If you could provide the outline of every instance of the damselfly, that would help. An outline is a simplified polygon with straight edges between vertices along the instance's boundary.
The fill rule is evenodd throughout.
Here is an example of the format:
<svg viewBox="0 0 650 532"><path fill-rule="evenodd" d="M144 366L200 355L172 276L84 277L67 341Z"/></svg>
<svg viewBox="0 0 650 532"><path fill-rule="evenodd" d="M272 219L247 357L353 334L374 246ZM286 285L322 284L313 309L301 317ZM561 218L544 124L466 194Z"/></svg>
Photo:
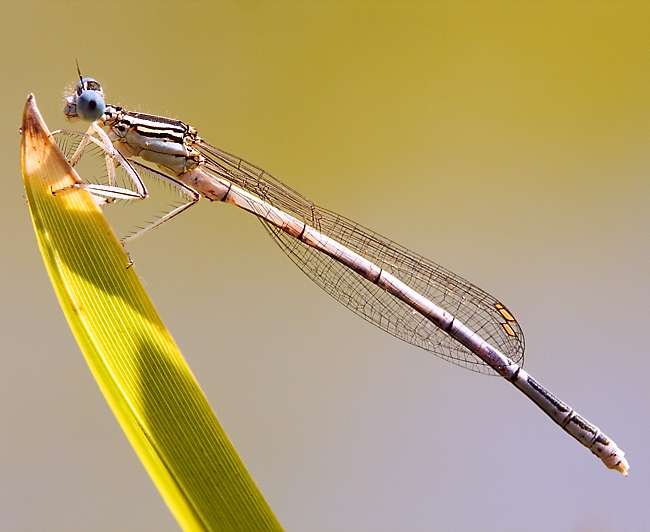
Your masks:
<svg viewBox="0 0 650 532"><path fill-rule="evenodd" d="M506 306L479 288L444 268L341 216L318 206L260 168L205 142L193 127L176 120L128 111L105 103L100 84L93 79L81 77L74 93L67 97L64 112L68 119L80 118L93 123L85 134L72 131L56 132L59 138L76 140L68 158L74 165L89 146L101 150L106 162L107 184L78 184L93 194L100 203L121 199L145 199L148 193L140 174L153 176L177 187L188 201L125 240L134 238L170 219L197 202L200 197L231 203L257 216L280 247L316 284L360 316L400 339L429 351L456 364L473 370L502 376L518 388L569 434L587 447L609 467L626 475L629 467L622 450L595 426L553 395L523 370L524 338L520 326ZM131 189L117 186L115 171L119 167L133 184ZM144 165L140 160L156 165L157 169Z"/></svg>

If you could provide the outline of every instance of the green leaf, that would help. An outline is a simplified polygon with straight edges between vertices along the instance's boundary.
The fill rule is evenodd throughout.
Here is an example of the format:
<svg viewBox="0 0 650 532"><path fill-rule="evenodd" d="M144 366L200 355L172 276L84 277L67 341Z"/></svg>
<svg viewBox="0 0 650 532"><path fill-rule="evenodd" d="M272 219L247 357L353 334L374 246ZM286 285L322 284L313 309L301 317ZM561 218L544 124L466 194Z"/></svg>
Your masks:
<svg viewBox="0 0 650 532"><path fill-rule="evenodd" d="M81 181L56 145L36 106L34 97L30 94L23 114L21 157L24 181L38 243L48 272L65 316L97 383L137 454L183 530L254 531L281 531L281 527L229 441L172 338L157 314L127 256L89 193L72 185Z"/></svg>

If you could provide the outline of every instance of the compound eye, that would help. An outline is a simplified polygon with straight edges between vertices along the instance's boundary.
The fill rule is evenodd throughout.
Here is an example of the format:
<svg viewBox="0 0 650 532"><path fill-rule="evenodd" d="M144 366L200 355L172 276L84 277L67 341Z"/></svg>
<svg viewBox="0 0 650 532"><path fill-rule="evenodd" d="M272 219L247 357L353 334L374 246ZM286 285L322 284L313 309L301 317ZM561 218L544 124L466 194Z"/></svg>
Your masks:
<svg viewBox="0 0 650 532"><path fill-rule="evenodd" d="M84 121L93 122L101 117L106 107L106 106L103 96L99 91L93 90L85 90L77 97L76 106L76 111L78 116Z"/></svg>

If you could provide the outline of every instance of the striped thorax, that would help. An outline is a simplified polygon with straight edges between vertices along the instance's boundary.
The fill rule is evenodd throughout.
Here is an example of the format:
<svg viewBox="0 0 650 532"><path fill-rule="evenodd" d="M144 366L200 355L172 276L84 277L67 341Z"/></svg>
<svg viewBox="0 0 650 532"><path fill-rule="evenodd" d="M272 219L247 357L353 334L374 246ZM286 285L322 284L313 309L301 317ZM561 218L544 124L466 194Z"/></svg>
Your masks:
<svg viewBox="0 0 650 532"><path fill-rule="evenodd" d="M99 122L108 128L108 137L114 142L117 149L127 158L137 156L160 167L165 170L169 170L178 176L203 164L204 158L194 146L200 139L195 128L180 121L157 116L126 111L122 108L109 105L105 110Z"/></svg>

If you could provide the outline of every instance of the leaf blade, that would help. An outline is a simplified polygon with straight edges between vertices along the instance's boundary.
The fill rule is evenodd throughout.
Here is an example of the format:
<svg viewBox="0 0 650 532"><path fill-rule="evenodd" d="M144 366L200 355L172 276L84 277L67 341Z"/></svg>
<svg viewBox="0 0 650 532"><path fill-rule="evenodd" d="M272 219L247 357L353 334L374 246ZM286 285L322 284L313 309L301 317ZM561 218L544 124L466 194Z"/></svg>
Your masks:
<svg viewBox="0 0 650 532"><path fill-rule="evenodd" d="M89 193L72 185L81 181L58 148L38 111L34 98L30 95L23 116L21 158L24 181L38 243L48 272L69 325L101 390L133 447L183 530L283 530L229 441L171 336L158 316L125 252Z"/></svg>

